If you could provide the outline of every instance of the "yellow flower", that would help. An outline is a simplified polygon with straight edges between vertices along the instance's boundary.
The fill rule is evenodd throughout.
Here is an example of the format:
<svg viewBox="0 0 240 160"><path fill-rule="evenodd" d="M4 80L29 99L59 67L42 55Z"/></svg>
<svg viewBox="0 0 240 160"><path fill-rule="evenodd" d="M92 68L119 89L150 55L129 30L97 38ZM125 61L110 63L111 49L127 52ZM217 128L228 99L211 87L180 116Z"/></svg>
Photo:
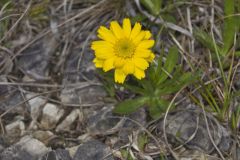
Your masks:
<svg viewBox="0 0 240 160"><path fill-rule="evenodd" d="M134 27L132 29L130 20L126 17L123 21L123 26L121 27L117 21L112 21L110 24L110 29L105 28L107 27L101 26L98 30L98 37L102 40L93 41L91 47L95 52L95 58L93 61L97 68L102 68L106 72L112 69L115 69L114 77L115 81L119 83L123 83L127 75L131 74L135 76L137 79L141 79L145 77L145 71L149 66L149 62L152 62L155 56L150 49L154 44L154 40L151 40L151 33L146 30L141 30L141 26L139 23L135 23Z"/></svg>

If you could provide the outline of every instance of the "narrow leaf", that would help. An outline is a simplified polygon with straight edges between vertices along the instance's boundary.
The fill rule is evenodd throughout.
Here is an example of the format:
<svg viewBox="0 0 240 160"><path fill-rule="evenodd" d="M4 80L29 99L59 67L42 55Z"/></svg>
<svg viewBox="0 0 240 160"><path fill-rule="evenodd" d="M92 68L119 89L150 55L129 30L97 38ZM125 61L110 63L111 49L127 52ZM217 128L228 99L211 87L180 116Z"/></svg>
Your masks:
<svg viewBox="0 0 240 160"><path fill-rule="evenodd" d="M209 36L211 35L199 29L195 29L193 33L193 34L197 41L201 43L204 47L207 47L210 51L215 52L214 42L211 36Z"/></svg>
<svg viewBox="0 0 240 160"><path fill-rule="evenodd" d="M161 9L162 4L162 0L140 0L140 1L143 5L144 7L148 9L151 14L155 15L155 16L159 14Z"/></svg>
<svg viewBox="0 0 240 160"><path fill-rule="evenodd" d="M160 13L162 5L162 0L152 0L152 1L154 5L154 14L157 15Z"/></svg>
<svg viewBox="0 0 240 160"><path fill-rule="evenodd" d="M234 16L234 8L235 0L224 0L224 9L225 17L224 21L223 36L223 40L224 46L222 52L219 52L223 55L226 55L231 47L232 47L237 27L238 29L239 20Z"/></svg>
<svg viewBox="0 0 240 160"><path fill-rule="evenodd" d="M164 70L161 71L160 77L158 81L158 84L162 83L164 81L168 78L168 74L172 74L171 73L175 67L177 63L178 59L178 48L175 46L174 46L170 48L169 51L169 52L166 58L166 61L163 67Z"/></svg>
<svg viewBox="0 0 240 160"><path fill-rule="evenodd" d="M183 86L188 85L193 82L196 78L196 76L191 73L187 73L180 75L181 74L174 75L174 79L168 80L168 81L164 83L162 88L158 88L157 92L156 93L156 94L161 95L165 95L175 93L179 91ZM178 77L177 79L175 78Z"/></svg>
<svg viewBox="0 0 240 160"><path fill-rule="evenodd" d="M163 113L165 112L170 103L171 102L158 98L153 100L154 105L153 103L151 106L150 105L148 109L149 109L150 116L155 119L159 118L162 114Z"/></svg>
<svg viewBox="0 0 240 160"><path fill-rule="evenodd" d="M128 114L132 113L145 104L148 99L147 97L140 97L138 98L126 100L117 104L114 110L115 113L124 114Z"/></svg>

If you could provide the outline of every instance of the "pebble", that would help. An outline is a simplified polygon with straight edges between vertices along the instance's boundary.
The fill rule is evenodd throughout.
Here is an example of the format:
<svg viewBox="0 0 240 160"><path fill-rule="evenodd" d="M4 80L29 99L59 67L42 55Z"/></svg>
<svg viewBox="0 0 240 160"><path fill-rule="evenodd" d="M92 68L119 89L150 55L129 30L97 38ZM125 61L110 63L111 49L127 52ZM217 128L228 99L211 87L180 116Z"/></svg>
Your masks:
<svg viewBox="0 0 240 160"><path fill-rule="evenodd" d="M3 160L37 160L48 152L50 151L50 149L46 147L43 143L29 136L24 136L24 137L20 139L20 141L13 145L5 149L0 155L0 159Z"/></svg>
<svg viewBox="0 0 240 160"><path fill-rule="evenodd" d="M23 121L19 120L17 120L5 126L5 131L6 129L7 136L6 138L8 139L9 143L12 143L19 139L19 137L23 136L23 135L25 131L25 123L24 125Z"/></svg>
<svg viewBox="0 0 240 160"><path fill-rule="evenodd" d="M39 131L35 131L32 135L32 136L42 142L46 145L48 145L49 141L55 137L55 135L50 131L45 131L37 130Z"/></svg>
<svg viewBox="0 0 240 160"><path fill-rule="evenodd" d="M54 104L50 103L47 103L44 107L42 113L43 111L42 116L41 125L43 129L50 129L54 128L60 119L63 115L64 114L64 110L59 108L59 107Z"/></svg>
<svg viewBox="0 0 240 160"><path fill-rule="evenodd" d="M111 151L109 147L103 143L97 140L91 140L89 141L88 141L79 146L79 147L76 152L73 158L73 160L102 160L100 159L109 160L114 160L113 156L112 155Z"/></svg>
<svg viewBox="0 0 240 160"><path fill-rule="evenodd" d="M69 130L72 123L78 118L80 114L80 110L78 109L73 110L56 128L57 133L58 132L61 131Z"/></svg>
<svg viewBox="0 0 240 160"><path fill-rule="evenodd" d="M27 93L26 98L31 100L28 101L28 103L30 107L31 119L32 117L33 121L36 121L39 116L41 112L41 110L44 105L45 103L46 105L47 100L40 97L37 97L32 99L30 99L36 95L34 94L28 94Z"/></svg>

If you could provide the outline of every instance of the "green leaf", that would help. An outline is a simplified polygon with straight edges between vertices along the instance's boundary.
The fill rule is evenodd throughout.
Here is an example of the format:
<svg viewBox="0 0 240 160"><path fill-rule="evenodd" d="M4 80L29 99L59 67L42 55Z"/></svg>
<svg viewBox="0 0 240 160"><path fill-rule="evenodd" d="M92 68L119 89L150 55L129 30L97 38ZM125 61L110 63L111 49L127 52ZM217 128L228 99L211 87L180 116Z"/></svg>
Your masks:
<svg viewBox="0 0 240 160"><path fill-rule="evenodd" d="M153 98L151 104L148 108L150 115L153 119L155 119L159 118L162 114L163 113L165 112L170 103L171 102L161 99L159 98L161 97L156 97L158 98Z"/></svg>
<svg viewBox="0 0 240 160"><path fill-rule="evenodd" d="M223 55L226 55L231 47L232 47L234 39L235 34L238 28L239 22L239 17L238 20L236 16L232 16L234 15L235 2L234 1L236 0L224 0L224 11L226 19L225 17L224 21L223 36L223 42L224 44L222 52L219 52Z"/></svg>
<svg viewBox="0 0 240 160"><path fill-rule="evenodd" d="M142 86L144 89L146 94L151 95L153 93L154 89L153 85L152 84L149 80L145 79L141 79L143 80L139 81Z"/></svg>
<svg viewBox="0 0 240 160"><path fill-rule="evenodd" d="M138 98L126 100L117 104L114 110L115 113L124 114L128 114L132 113L142 106L147 102L148 98L146 97L140 97Z"/></svg>
<svg viewBox="0 0 240 160"><path fill-rule="evenodd" d="M207 33L197 28L197 29L194 30L193 34L197 41L201 43L204 47L207 47L210 51L215 52L214 42L211 36Z"/></svg>
<svg viewBox="0 0 240 160"><path fill-rule="evenodd" d="M122 157L126 160L134 160L132 156L131 158L131 155L128 150L124 149L121 149L120 151L122 155Z"/></svg>
<svg viewBox="0 0 240 160"><path fill-rule="evenodd" d="M137 143L138 141L138 146L141 151L144 151L144 148L148 141L148 136L145 134L141 134L138 136Z"/></svg>
<svg viewBox="0 0 240 160"><path fill-rule="evenodd" d="M150 78L149 79L151 82L151 84L152 82L154 86L156 82L156 69L155 64L154 64L150 65L150 67L148 69L148 73L147 71L148 75L146 76Z"/></svg>
<svg viewBox="0 0 240 160"><path fill-rule="evenodd" d="M184 74L180 72L176 72L173 77L173 79L169 80L162 84L162 88L161 85L158 87L155 94L159 96L161 95L165 95L175 93L179 91L183 86L188 85L193 82L193 81L197 79L195 78L198 76L191 74L193 73L187 72L189 73L184 73Z"/></svg>
<svg viewBox="0 0 240 160"><path fill-rule="evenodd" d="M161 74L162 68L163 64L162 66L164 52L164 48L162 48L161 51L160 57L158 59L157 65L156 69L155 76L157 80L157 81L161 78Z"/></svg>
<svg viewBox="0 0 240 160"><path fill-rule="evenodd" d="M155 15L155 16L159 14L161 10L162 4L162 0L140 0L140 1L143 5L145 7L151 12L151 14Z"/></svg>
<svg viewBox="0 0 240 160"><path fill-rule="evenodd" d="M170 48L169 51L168 55L167 55L165 64L164 64L163 68L165 71L162 70L160 74L160 79L159 77L158 84L159 84L166 80L168 78L168 74L167 73L171 74L171 73L176 66L178 59L178 48L175 46L174 46Z"/></svg>
<svg viewBox="0 0 240 160"><path fill-rule="evenodd" d="M132 17L131 16L131 21L133 24L137 22L142 22L146 19L148 18L142 14L136 14L136 16Z"/></svg>
<svg viewBox="0 0 240 160"><path fill-rule="evenodd" d="M124 86L125 88L130 90L134 93L137 93L142 95L146 94L146 91L142 88L138 87L138 85L130 84L125 83Z"/></svg>

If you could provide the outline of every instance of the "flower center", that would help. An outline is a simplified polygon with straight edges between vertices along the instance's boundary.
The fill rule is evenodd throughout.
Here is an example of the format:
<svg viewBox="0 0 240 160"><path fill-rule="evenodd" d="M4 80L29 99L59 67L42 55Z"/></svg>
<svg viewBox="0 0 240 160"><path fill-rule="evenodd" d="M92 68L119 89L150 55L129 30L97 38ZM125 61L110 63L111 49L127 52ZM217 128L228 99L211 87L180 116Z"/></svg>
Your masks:
<svg viewBox="0 0 240 160"><path fill-rule="evenodd" d="M122 39L121 39L117 41L114 47L116 55L120 56L118 57L128 58L132 57L133 53L134 54L136 48L135 44L129 39L126 38Z"/></svg>

